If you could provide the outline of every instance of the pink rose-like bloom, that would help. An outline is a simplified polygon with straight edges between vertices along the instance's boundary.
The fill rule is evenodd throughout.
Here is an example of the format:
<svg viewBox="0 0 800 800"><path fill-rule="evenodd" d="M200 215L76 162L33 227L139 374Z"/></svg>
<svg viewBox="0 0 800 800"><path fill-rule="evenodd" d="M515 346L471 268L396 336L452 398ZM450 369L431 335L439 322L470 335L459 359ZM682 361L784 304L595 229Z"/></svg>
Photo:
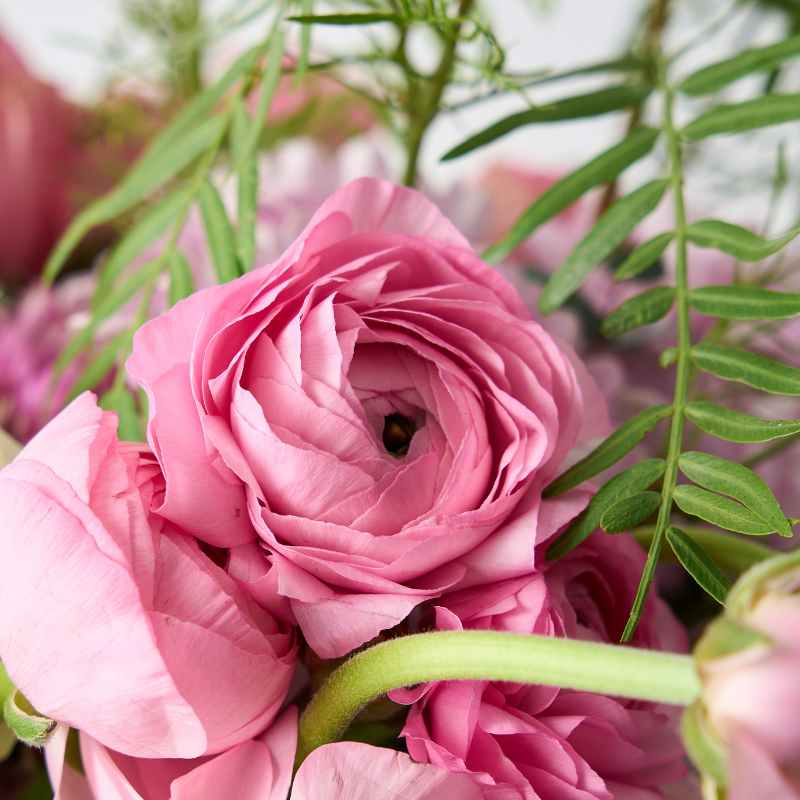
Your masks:
<svg viewBox="0 0 800 800"><path fill-rule="evenodd" d="M67 729L60 725L45 750L49 776L58 800L218 800L223 797L238 800L287 800L297 739L297 710L291 706L261 735L238 744L218 755L196 759L145 759L126 756L108 749L84 733L80 734L80 754L85 778L64 761Z"/></svg>
<svg viewBox="0 0 800 800"><path fill-rule="evenodd" d="M677 729L677 711L668 707L577 691L531 685L462 681L436 683L392 693L393 699L413 704L403 734L413 759L471 775L487 798L509 800L563 799L572 800L654 800L663 796L659 790L684 776L683 751ZM605 642L619 641L645 560L641 549L629 538L596 534L577 549L541 572L443 597L437 612L437 627L445 629L475 628L566 637ZM685 650L687 637L661 600L651 596L633 644L656 649Z"/></svg>
<svg viewBox="0 0 800 800"><path fill-rule="evenodd" d="M236 582L203 553L196 541L152 512L163 493L163 479L156 461L141 446L121 444L116 440L116 415L99 409L93 396L86 392L44 428L0 474L0 502L4 523L0 546L0 562L11 566L0 586L0 657L14 683L42 714L79 729L110 748L133 756L186 758L219 751L252 737L272 720L284 700L295 662L294 638L240 589Z"/></svg>
<svg viewBox="0 0 800 800"><path fill-rule="evenodd" d="M158 512L213 545L231 547L252 541L254 528L271 555L262 570L275 570L278 592L287 598L308 642L321 657L341 656L405 618L414 607L461 581L490 580L531 570L534 544L565 523L586 502L584 494L543 505L540 493L578 440L606 428L605 405L594 387L580 382L581 368L531 318L511 286L479 260L460 233L421 194L375 179L360 179L332 195L281 259L234 282L202 291L141 328L127 367L150 397L149 441L164 471L167 491Z"/></svg>
<svg viewBox="0 0 800 800"><path fill-rule="evenodd" d="M800 796L800 636L800 568L797 554L782 558L790 565L788 570L768 577L752 595L752 601L745 610L740 605L734 614L736 622L766 637L763 644L757 643L731 655L700 661L700 672L703 685L702 698L712 730L718 735L727 751L729 800L750 800L755 797L771 800L798 800ZM739 584L748 580L746 573Z"/></svg>
<svg viewBox="0 0 800 800"><path fill-rule="evenodd" d="M479 788L467 776L453 773L441 767L413 762L406 754L384 748L353 742L340 742L315 749L303 762L295 778L290 800L481 800L484 796Z"/></svg>
<svg viewBox="0 0 800 800"><path fill-rule="evenodd" d="M3 221L0 227L0 281L11 283L32 277L40 272L47 254L68 219L70 208L67 188L75 154L71 143L73 112L54 88L34 77L5 38L0 37L0 206L3 210Z"/></svg>

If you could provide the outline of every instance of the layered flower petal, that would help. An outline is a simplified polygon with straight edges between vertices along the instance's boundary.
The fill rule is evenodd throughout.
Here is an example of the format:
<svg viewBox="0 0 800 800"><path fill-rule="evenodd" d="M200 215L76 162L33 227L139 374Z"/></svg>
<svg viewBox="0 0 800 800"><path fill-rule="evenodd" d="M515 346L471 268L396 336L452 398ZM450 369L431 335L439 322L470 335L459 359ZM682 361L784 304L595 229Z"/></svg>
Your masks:
<svg viewBox="0 0 800 800"><path fill-rule="evenodd" d="M4 527L0 542L0 559L15 566L0 586L0 655L12 679L41 713L85 732L106 746L134 756L187 758L222 750L252 737L270 722L283 702L294 667L295 651L291 634L250 597L187 536L152 513L163 491L163 478L152 456L137 446L118 444L114 415L100 410L91 394L83 394L42 431L0 475L0 503L4 509Z"/></svg>
<svg viewBox="0 0 800 800"><path fill-rule="evenodd" d="M484 796L480 789L465 776L451 773L440 767L415 763L404 753L354 742L340 742L319 747L305 759L296 776L290 800L481 800Z"/></svg>
<svg viewBox="0 0 800 800"><path fill-rule="evenodd" d="M167 479L162 514L213 545L238 548L256 534L268 551L274 579L310 645L321 657L339 657L401 621L415 606L464 581L495 580L532 569L536 542L554 533L552 526L529 524L546 517L540 491L558 471L571 449L607 426L605 408L574 357L531 320L516 292L500 275L479 260L460 233L422 195L377 179L361 179L344 187L323 204L282 258L232 283L202 292L146 326L137 334L129 369L151 396L150 441ZM476 555L482 546L501 545L512 558L495 562ZM205 487L198 499L189 482Z"/></svg>

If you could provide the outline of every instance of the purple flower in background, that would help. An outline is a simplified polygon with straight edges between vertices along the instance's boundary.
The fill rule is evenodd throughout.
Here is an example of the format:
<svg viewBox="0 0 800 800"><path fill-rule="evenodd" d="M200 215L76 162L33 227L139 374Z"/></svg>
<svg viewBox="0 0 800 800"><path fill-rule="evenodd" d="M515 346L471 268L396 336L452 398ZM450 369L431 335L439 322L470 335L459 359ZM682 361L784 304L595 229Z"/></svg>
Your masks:
<svg viewBox="0 0 800 800"><path fill-rule="evenodd" d="M69 370L58 380L54 380L53 366L56 359L71 333L84 322L94 287L94 278L89 275L70 278L52 289L37 285L26 291L14 307L0 308L0 426L20 441L26 441L40 429L64 404L75 369Z"/></svg>

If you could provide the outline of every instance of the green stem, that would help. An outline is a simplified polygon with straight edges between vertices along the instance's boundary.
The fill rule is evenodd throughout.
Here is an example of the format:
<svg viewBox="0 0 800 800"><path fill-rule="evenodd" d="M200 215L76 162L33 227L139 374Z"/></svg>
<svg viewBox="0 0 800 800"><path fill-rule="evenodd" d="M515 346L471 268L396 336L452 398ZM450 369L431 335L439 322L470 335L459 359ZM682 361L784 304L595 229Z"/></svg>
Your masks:
<svg viewBox="0 0 800 800"><path fill-rule="evenodd" d="M661 553L671 514L673 492L677 483L678 463L682 447L686 407L691 371L691 336L688 297L688 280L686 218L683 194L683 166L681 142L673 121L673 90L667 83L665 62L659 58L659 82L664 95L663 127L667 141L670 164L670 173L675 219L676 286L675 303L677 312L678 352L672 416L661 496L661 501L654 534L630 614L621 638L623 642L630 641L636 629Z"/></svg>
<svg viewBox="0 0 800 800"><path fill-rule="evenodd" d="M430 86L427 91L422 93L422 99L409 94L407 101L410 110L419 102L420 110L411 115L407 143L407 157L404 178L405 185L412 186L416 183L419 157L422 143L429 127L439 110L442 96L453 71L462 24L472 7L474 0L460 0L456 18L449 36L444 43L444 49L438 66L430 79ZM416 84L409 75L408 82L410 87Z"/></svg>
<svg viewBox="0 0 800 800"><path fill-rule="evenodd" d="M394 689L430 681L447 680L493 680L546 685L595 692L648 701L688 706L699 694L699 681L691 656L576 640L490 631L449 631L418 634L388 640L359 653L334 671L312 699L300 718L297 765L315 748L339 739L362 708L375 698Z"/></svg>
<svg viewBox="0 0 800 800"><path fill-rule="evenodd" d="M772 548L746 538L702 526L681 525L680 529L712 555L716 563L723 569L736 573L740 573L777 554ZM632 531L633 535L643 547L648 548L654 539L655 526L643 526ZM663 559L676 560L672 554L664 554Z"/></svg>

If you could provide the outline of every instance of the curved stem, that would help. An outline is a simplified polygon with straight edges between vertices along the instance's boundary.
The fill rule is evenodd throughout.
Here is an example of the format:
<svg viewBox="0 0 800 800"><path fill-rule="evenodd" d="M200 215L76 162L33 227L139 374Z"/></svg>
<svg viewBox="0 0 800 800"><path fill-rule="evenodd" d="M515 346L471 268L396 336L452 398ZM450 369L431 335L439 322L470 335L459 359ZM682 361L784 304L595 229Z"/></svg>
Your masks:
<svg viewBox="0 0 800 800"><path fill-rule="evenodd" d="M682 705L689 705L699 694L699 682L693 660L690 656L605 644L535 635L524 635L490 631L447 631L411 635L386 641L359 653L333 672L309 703L300 719L297 765L315 748L339 739L360 710L373 699L391 690L424 682L442 680L490 680L549 685L643 700Z"/></svg>
<svg viewBox="0 0 800 800"><path fill-rule="evenodd" d="M671 513L673 492L677 481L678 463L682 448L686 406L691 370L691 336L688 297L688 282L686 217L683 194L683 167L681 142L673 121L673 89L667 84L665 60L659 59L659 82L664 95L663 127L667 141L670 164L670 175L675 217L676 288L675 300L678 332L678 352L672 416L660 506L654 534L629 618L622 635L622 642L628 642L635 632L660 556Z"/></svg>
<svg viewBox="0 0 800 800"><path fill-rule="evenodd" d="M460 0L456 19L449 37L444 44L444 49L438 67L430 79L430 85L422 98L408 97L409 105L419 102L421 107L418 113L412 115L408 133L406 165L403 184L413 187L416 183L418 162L422 143L429 126L439 110L442 96L452 74L463 21L473 6L474 0ZM410 85L416 85L413 80Z"/></svg>
<svg viewBox="0 0 800 800"><path fill-rule="evenodd" d="M679 528L714 557L714 561L723 569L738 573L743 572L758 563L777 554L772 548L754 541L729 533L724 533L715 529L702 526L683 525ZM654 539L655 526L643 526L632 531L634 536L643 547L648 548ZM673 556L670 560L675 560Z"/></svg>

